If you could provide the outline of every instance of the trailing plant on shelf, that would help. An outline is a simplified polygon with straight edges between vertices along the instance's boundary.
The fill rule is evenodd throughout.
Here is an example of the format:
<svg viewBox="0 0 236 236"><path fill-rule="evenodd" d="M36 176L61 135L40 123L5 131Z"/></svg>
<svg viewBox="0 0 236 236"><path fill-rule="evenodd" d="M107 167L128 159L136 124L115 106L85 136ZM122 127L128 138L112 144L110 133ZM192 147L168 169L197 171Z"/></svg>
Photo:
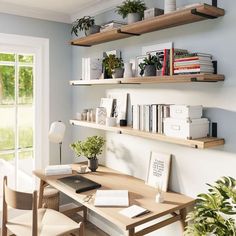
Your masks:
<svg viewBox="0 0 236 236"><path fill-rule="evenodd" d="M187 220L186 220L189 224L184 232L184 236L236 236L236 223L235 219L236 211L236 179L229 177L223 177L214 183L216 184L212 185L208 184L209 188L209 192L206 194L199 194L197 198L196 203L194 210L187 215Z"/></svg>
<svg viewBox="0 0 236 236"><path fill-rule="evenodd" d="M75 153L78 157L82 156L86 157L89 161L89 166L88 166L91 170L92 171L96 171L96 170L98 166L98 161L97 157L102 153L103 149L102 149L105 143L105 139L101 136L92 136L83 141L80 141L80 140L71 144L70 145L71 148Z"/></svg>
<svg viewBox="0 0 236 236"><path fill-rule="evenodd" d="M120 58L113 54L110 54L104 58L102 63L105 70L106 75L107 73L108 78L114 77L119 78L123 77L123 71L124 73L123 66L124 66L122 58ZM117 69L121 69L119 71L119 73ZM115 74L115 73L117 73L116 77Z"/></svg>
<svg viewBox="0 0 236 236"><path fill-rule="evenodd" d="M156 74L156 70L160 70L162 67L162 65L158 56L149 54L139 65L140 70L140 74L142 77L145 73L145 76L155 76Z"/></svg>
<svg viewBox="0 0 236 236"><path fill-rule="evenodd" d="M84 18L77 19L74 23L73 21L72 27L71 34L76 34L74 35L78 36L78 31L84 31L86 36L90 34L96 33L100 31L100 26L96 25L95 26L95 21L93 17L87 16L82 17Z"/></svg>
<svg viewBox="0 0 236 236"><path fill-rule="evenodd" d="M144 14L144 10L146 10L146 6L144 2L141 0L127 0L123 2L122 5L118 6L116 10L116 12L124 18L128 17L128 24L133 23L141 20Z"/></svg>

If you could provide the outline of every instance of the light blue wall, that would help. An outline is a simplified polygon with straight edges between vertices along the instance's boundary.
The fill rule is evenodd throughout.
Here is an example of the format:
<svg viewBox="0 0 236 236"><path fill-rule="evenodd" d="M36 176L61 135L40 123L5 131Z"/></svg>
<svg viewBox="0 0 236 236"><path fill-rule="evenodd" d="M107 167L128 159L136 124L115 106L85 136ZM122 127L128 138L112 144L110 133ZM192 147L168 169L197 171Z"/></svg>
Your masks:
<svg viewBox="0 0 236 236"><path fill-rule="evenodd" d="M69 45L71 25L43 20L40 20L31 18L5 14L0 14L0 33L15 34L29 36L40 37L49 39L50 61L50 122L57 120L61 120L65 122L67 127L65 139L63 143L63 158L65 162L70 162L71 156L68 146L71 141L71 127L68 122L71 112L71 88L68 81L70 80L72 72L72 53L71 46ZM59 148L57 144L51 144L50 149L50 163L58 163Z"/></svg>
<svg viewBox="0 0 236 236"><path fill-rule="evenodd" d="M218 72L224 74L226 78L225 82L221 83L172 84L103 86L79 87L73 88L73 113L80 111L84 108L99 106L99 99L108 93L117 92L130 94L131 104L171 103L197 105L201 104L208 109L205 115L213 121L218 122L218 136L226 139L226 145L210 149L199 150L151 140L105 132L104 133L107 139L107 146L104 161L107 165L120 171L145 179L149 155L149 151L159 151L173 154L172 169L170 179L170 188L175 191L194 197L201 192L206 191L205 183L211 183L220 177L224 175L236 177L235 167L236 165L236 99L235 95L236 89L236 81L235 58L236 48L235 44L236 40L235 26L236 12L236 2L233 0L224 1L218 0L219 6L226 10L226 16L217 19L205 21L150 33L141 36L110 42L88 48L73 47L73 79L77 79L81 78L81 57L102 57L102 52L114 49L121 49L124 62L141 54L141 50L142 46L174 41L176 48L185 48L193 52L197 51L202 52L211 53L218 62ZM179 224L177 223L157 232L161 236L171 235L176 236L181 235ZM96 133L96 130L75 127L73 131L73 138L75 139ZM98 23L102 23L117 18L112 10L96 17ZM203 1L188 0L178 0L178 5ZM164 1L153 1L148 1L149 6L157 6ZM119 233L115 234L114 231L112 235L119 235ZM209 3L212 1L205 1Z"/></svg>

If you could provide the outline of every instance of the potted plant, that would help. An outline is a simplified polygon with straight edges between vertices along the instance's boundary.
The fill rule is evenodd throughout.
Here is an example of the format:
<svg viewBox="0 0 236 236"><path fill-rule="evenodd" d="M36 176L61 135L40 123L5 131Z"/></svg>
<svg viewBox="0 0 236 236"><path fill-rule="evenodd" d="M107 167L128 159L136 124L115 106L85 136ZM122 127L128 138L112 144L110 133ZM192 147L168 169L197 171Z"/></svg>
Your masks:
<svg viewBox="0 0 236 236"><path fill-rule="evenodd" d="M100 30L100 26L96 25L95 26L95 21L93 17L87 16L82 17L84 18L77 19L74 23L73 21L71 33L72 34L74 33L77 37L78 35L78 31L84 31L86 36L90 35L91 34L98 33Z"/></svg>
<svg viewBox="0 0 236 236"><path fill-rule="evenodd" d="M210 186L208 194L202 194L198 195L194 209L194 210L187 215L187 221L190 224L185 228L184 236L227 236L236 236L236 224L235 220L236 210L236 180L230 177L224 177L217 181L216 181L214 185L207 185Z"/></svg>
<svg viewBox="0 0 236 236"><path fill-rule="evenodd" d="M122 58L118 58L116 55L112 54L111 54L107 56L103 59L103 66L105 70L105 72L109 79L110 78L122 78L123 76L124 71L123 66L124 66Z"/></svg>
<svg viewBox="0 0 236 236"><path fill-rule="evenodd" d="M158 56L154 55L153 56L149 54L139 65L140 70L141 68L140 74L142 77L144 73L145 76L154 76L156 75L156 71L161 69L162 67L162 65Z"/></svg>
<svg viewBox="0 0 236 236"><path fill-rule="evenodd" d="M146 10L146 6L144 2L141 0L127 0L123 2L122 5L117 7L116 12L123 17L123 19L127 17L128 21L128 25L129 24L142 20L142 18L144 14L144 10Z"/></svg>
<svg viewBox="0 0 236 236"><path fill-rule="evenodd" d="M97 156L102 153L102 149L105 143L105 139L103 137L99 136L90 136L92 137L88 137L86 140L82 141L78 140L80 141L75 142L70 145L71 149L75 152L78 157L83 156L85 156L88 160L88 168L93 172L95 172L98 167L98 161Z"/></svg>

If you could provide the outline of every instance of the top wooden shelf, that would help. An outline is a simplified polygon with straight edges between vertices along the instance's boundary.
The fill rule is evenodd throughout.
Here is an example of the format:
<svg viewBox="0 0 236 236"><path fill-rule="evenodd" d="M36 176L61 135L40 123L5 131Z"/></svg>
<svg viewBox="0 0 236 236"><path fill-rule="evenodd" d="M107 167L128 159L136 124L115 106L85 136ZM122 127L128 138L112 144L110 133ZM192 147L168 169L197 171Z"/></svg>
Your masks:
<svg viewBox="0 0 236 236"><path fill-rule="evenodd" d="M82 46L90 46L116 40L139 35L155 31L187 24L196 22L204 20L217 18L223 16L225 13L224 9L213 6L206 4L203 4L190 8L178 10L172 13L166 14L149 19L144 20L131 24L123 26L121 28L99 33L93 34L86 37L79 38L71 41L71 45Z"/></svg>

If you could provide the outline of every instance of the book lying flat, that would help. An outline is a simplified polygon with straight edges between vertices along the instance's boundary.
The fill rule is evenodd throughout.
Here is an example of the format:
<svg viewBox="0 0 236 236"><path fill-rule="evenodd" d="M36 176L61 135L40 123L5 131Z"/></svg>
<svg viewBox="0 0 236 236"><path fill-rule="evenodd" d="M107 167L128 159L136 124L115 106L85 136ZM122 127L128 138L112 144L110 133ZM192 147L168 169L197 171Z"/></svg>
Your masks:
<svg viewBox="0 0 236 236"><path fill-rule="evenodd" d="M95 198L94 206L129 206L129 201L128 190L97 190Z"/></svg>
<svg viewBox="0 0 236 236"><path fill-rule="evenodd" d="M133 205L120 211L118 212L121 214L129 218L132 218L137 217L150 212L149 210L136 205Z"/></svg>

